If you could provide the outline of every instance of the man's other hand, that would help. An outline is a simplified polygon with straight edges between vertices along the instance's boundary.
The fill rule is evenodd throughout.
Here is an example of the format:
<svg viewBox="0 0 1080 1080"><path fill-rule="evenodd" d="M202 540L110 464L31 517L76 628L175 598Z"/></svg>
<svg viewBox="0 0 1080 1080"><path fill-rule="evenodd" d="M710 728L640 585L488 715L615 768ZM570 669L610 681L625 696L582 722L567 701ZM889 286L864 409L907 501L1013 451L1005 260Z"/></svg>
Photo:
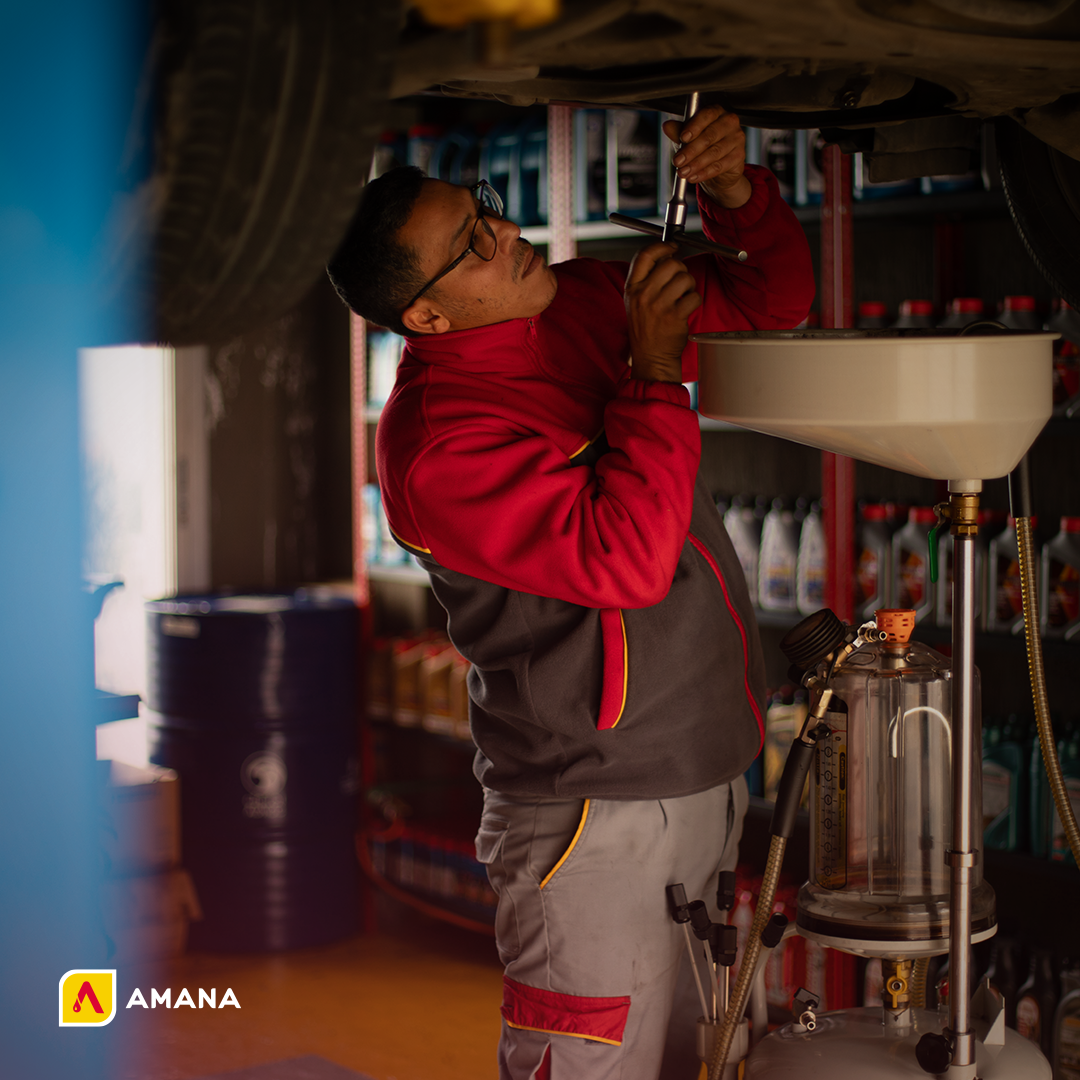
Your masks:
<svg viewBox="0 0 1080 1080"><path fill-rule="evenodd" d="M688 318L703 302L696 290L696 282L683 263L674 257L677 248L674 244L654 243L638 252L632 263L627 277L624 295L628 321L632 374L635 378L676 383L682 382L681 358L689 333Z"/></svg>
<svg viewBox="0 0 1080 1080"><path fill-rule="evenodd" d="M668 120L663 125L664 132L673 142L681 144L674 157L674 163L681 177L702 187L713 201L729 209L734 209L745 204L750 198L751 184L744 174L745 156L745 135L736 116L719 106L709 106L699 110L690 121Z"/></svg>

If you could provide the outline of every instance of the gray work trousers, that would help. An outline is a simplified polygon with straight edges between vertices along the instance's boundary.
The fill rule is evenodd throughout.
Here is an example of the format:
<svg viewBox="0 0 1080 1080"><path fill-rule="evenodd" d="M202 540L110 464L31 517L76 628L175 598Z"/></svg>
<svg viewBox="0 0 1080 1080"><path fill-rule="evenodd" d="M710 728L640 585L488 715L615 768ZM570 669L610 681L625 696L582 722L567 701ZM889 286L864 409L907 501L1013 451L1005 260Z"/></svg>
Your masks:
<svg viewBox="0 0 1080 1080"><path fill-rule="evenodd" d="M734 869L748 795L741 777L731 784L673 799L630 801L514 797L487 790L476 850L498 897L495 938L505 968L502 1034L498 1050L500 1080L696 1080L701 1069L695 1050L695 1025L701 1010L686 951L684 932L670 917L665 890L669 884L683 883L689 900L703 899L715 921L717 872Z"/></svg>

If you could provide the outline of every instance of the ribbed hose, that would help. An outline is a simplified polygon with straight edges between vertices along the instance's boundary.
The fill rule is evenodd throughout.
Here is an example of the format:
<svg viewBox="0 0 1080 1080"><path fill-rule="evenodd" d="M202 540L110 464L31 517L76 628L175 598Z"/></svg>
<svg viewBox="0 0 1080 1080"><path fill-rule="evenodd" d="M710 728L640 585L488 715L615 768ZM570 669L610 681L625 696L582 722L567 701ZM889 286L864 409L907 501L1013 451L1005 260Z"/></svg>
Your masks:
<svg viewBox="0 0 1080 1080"><path fill-rule="evenodd" d="M1080 867L1080 834L1061 771L1050 717L1040 637L1038 631L1039 622L1035 578L1035 564L1030 518L1017 516L1016 521L1026 641L1031 684L1043 761L1059 817L1062 822L1075 863Z"/></svg>
<svg viewBox="0 0 1080 1080"><path fill-rule="evenodd" d="M714 1051L708 1074L710 1080L721 1080L733 1039L744 1013L761 944L761 934L771 917L787 840L781 836L773 835L749 936L737 979Z"/></svg>
<svg viewBox="0 0 1080 1080"><path fill-rule="evenodd" d="M910 1002L912 1008L924 1009L926 1005L926 990L929 962L929 957L920 957L914 961L910 989Z"/></svg>

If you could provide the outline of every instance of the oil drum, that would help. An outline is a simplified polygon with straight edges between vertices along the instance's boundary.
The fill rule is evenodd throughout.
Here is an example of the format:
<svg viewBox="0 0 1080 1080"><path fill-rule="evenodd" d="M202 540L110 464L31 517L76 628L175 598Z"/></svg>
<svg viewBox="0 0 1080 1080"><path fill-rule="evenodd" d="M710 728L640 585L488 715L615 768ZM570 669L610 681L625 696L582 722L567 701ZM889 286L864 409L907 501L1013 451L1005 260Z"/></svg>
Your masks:
<svg viewBox="0 0 1080 1080"><path fill-rule="evenodd" d="M183 860L195 884L204 917L189 928L191 948L221 951L260 951L312 946L347 936L357 928L358 883L354 843L357 779L356 741L357 611L350 600L323 597L303 590L290 594L180 596L148 603L148 694L151 760L180 773Z"/></svg>

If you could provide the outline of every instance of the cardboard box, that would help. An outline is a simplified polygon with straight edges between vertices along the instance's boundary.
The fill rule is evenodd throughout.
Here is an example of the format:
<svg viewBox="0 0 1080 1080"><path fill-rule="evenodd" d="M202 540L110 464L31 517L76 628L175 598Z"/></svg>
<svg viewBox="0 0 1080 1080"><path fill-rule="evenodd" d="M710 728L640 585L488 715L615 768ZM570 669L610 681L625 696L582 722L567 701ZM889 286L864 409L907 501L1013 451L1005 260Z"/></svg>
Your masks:
<svg viewBox="0 0 1080 1080"><path fill-rule="evenodd" d="M179 777L175 771L155 766L139 767L112 760L108 765L108 780L104 788L106 823L102 831L102 841L107 859L108 873L113 876L147 873L178 866L181 858Z"/></svg>

